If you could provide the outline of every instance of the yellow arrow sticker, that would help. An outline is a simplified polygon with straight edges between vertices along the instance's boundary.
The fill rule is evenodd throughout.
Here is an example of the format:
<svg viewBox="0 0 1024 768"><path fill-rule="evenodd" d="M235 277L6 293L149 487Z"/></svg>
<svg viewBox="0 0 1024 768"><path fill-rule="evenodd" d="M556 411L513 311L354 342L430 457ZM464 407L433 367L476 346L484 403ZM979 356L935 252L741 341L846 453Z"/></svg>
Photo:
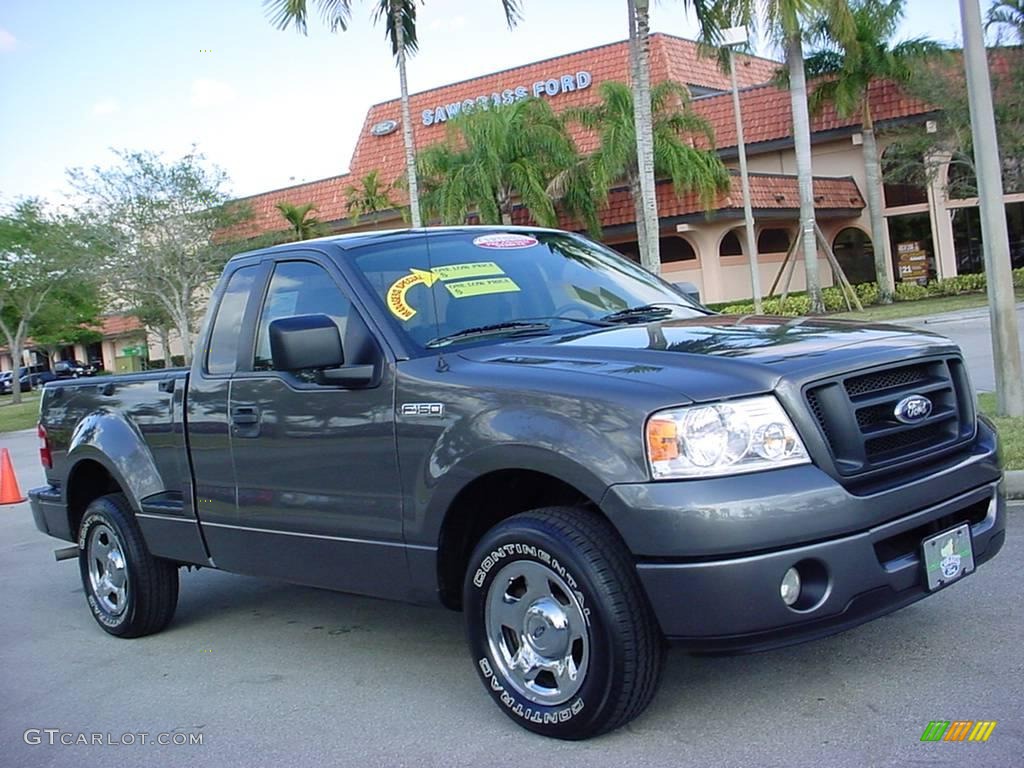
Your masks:
<svg viewBox="0 0 1024 768"><path fill-rule="evenodd" d="M404 321L410 320L417 312L407 301L407 293L412 287L421 284L432 286L439 277L430 271L410 269L410 274L402 277L392 284L387 293L387 304L389 309L395 316Z"/></svg>
<svg viewBox="0 0 1024 768"><path fill-rule="evenodd" d="M520 291L519 287L514 281L507 277L497 277L485 279L471 280L446 284L445 286L454 298L463 298L482 295Z"/></svg>
<svg viewBox="0 0 1024 768"><path fill-rule="evenodd" d="M453 264L434 267L432 273L444 281L457 279L505 274L502 268L493 262L479 262L475 263Z"/></svg>

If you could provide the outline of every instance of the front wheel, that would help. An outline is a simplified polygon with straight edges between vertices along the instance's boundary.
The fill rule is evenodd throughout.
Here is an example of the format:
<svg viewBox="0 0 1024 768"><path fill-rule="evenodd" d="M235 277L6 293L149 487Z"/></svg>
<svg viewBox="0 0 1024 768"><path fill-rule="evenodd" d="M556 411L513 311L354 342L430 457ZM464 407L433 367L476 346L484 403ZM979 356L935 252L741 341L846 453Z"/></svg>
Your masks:
<svg viewBox="0 0 1024 768"><path fill-rule="evenodd" d="M639 715L654 697L663 651L662 639L627 549L610 523L592 513L578 508L552 507L524 513L505 520L486 534L476 548L467 571L463 596L469 645L480 677L501 709L521 726L540 734L565 739L583 739L616 729Z"/></svg>
<svg viewBox="0 0 1024 768"><path fill-rule="evenodd" d="M148 550L127 498L122 494L112 494L95 499L86 509L79 531L79 560L81 577L88 604L95 620L107 632L118 637L131 638L155 633L163 629L173 617L178 597L178 568L174 563L154 557Z"/></svg>

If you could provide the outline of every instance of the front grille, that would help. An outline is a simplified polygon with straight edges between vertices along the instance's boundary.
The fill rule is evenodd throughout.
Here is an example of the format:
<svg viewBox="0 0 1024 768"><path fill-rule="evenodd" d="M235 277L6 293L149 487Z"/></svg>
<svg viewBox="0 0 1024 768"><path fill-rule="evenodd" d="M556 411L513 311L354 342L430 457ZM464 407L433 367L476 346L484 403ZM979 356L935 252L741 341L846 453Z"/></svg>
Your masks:
<svg viewBox="0 0 1024 768"><path fill-rule="evenodd" d="M810 386L805 393L808 408L820 428L840 474L854 476L887 468L896 468L927 455L954 447L974 437L975 413L963 361L958 357L947 357L842 376ZM926 419L914 424L903 423L896 415L897 405L910 394L924 396L932 403L932 411Z"/></svg>

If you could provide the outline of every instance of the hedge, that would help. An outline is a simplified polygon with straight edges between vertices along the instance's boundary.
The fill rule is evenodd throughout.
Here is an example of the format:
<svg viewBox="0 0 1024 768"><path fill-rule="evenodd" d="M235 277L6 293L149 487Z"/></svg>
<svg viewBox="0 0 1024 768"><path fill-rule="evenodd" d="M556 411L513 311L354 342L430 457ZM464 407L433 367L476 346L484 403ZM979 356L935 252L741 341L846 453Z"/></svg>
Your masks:
<svg viewBox="0 0 1024 768"><path fill-rule="evenodd" d="M916 283L897 283L895 290L895 300L899 302L980 292L986 289L985 274L968 274L929 282L923 286ZM768 315L789 316L800 316L810 313L810 300L806 293L791 293L783 304L780 296L763 299L763 312ZM830 287L821 290L826 312L840 312L848 310L840 288ZM879 290L876 283L865 283L855 286L856 293L864 306L878 304ZM754 301L741 302L711 305L713 309L725 314L754 314ZM1024 288L1024 269L1015 269L1012 274L1015 288Z"/></svg>

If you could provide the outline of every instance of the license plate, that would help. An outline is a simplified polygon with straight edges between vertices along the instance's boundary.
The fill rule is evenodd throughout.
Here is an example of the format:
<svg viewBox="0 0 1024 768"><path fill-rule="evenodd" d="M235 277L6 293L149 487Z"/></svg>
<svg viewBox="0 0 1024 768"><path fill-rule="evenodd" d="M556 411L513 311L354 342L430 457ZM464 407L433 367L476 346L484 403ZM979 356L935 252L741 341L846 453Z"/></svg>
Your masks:
<svg viewBox="0 0 1024 768"><path fill-rule="evenodd" d="M969 524L965 524L953 529L924 540L922 546L928 589L932 591L942 588L974 570L974 561Z"/></svg>

